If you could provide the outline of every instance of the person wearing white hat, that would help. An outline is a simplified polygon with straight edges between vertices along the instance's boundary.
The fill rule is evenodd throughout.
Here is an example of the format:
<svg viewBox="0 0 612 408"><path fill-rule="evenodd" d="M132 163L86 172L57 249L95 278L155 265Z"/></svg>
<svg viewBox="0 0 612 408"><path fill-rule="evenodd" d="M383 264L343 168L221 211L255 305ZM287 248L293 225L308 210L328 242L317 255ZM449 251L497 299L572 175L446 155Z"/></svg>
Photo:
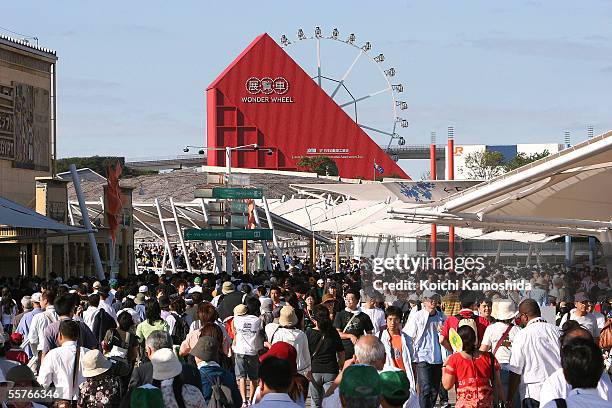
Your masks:
<svg viewBox="0 0 612 408"><path fill-rule="evenodd" d="M486 328L481 345L480 351L485 352L491 351L499 363L501 367L500 375L504 389L508 388L509 370L508 365L509 365L512 352L512 342L515 336L521 329L513 323L518 313L517 306L512 300L506 299L492 302L492 309L491 316L498 321ZM518 399L514 402L518 405Z"/></svg>
<svg viewBox="0 0 612 408"><path fill-rule="evenodd" d="M311 367L311 360L307 338L304 332L296 327L298 320L294 308L289 305L284 305L280 311L280 317L278 323L269 323L265 328L265 332L267 340L267 348L280 341L288 343L296 349L297 353L297 369L300 374L304 375L310 371Z"/></svg>
<svg viewBox="0 0 612 408"><path fill-rule="evenodd" d="M99 406L117 407L121 402L121 385L117 376L111 374L112 363L98 350L91 350L82 355L83 363L83 376L85 380L79 387L79 391L78 406L82 407Z"/></svg>
<svg viewBox="0 0 612 408"><path fill-rule="evenodd" d="M30 347L29 336L30 327L34 316L42 312L41 305L41 293L37 292L30 296L30 300L32 304L32 310L24 314L16 327L16 332L22 334L24 341L22 344L22 348L28 355L28 357L33 357L32 348Z"/></svg>
<svg viewBox="0 0 612 408"><path fill-rule="evenodd" d="M157 387L161 389L164 401L166 407L173 407L179 405L176 400L182 400L185 408L197 408L205 406L205 401L201 390L194 386L189 384L183 384L181 379L182 365L172 349L167 348L163 348L152 354L151 361L153 368L153 386ZM176 396L175 391L177 388L181 389L181 395Z"/></svg>

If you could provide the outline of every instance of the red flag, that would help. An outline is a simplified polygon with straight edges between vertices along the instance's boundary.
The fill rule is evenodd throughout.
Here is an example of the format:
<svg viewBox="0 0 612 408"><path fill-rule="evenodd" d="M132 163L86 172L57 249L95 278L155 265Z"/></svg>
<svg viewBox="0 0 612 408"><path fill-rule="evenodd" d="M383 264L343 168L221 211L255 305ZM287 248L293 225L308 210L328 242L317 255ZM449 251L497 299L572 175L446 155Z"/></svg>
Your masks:
<svg viewBox="0 0 612 408"><path fill-rule="evenodd" d="M119 178L122 172L121 164L118 161L114 166L110 165L107 168L107 180L108 184L107 193L107 206L105 210L107 216L111 238L114 244L116 241L116 234L121 223L122 211L123 207L121 199L121 192L119 186Z"/></svg>

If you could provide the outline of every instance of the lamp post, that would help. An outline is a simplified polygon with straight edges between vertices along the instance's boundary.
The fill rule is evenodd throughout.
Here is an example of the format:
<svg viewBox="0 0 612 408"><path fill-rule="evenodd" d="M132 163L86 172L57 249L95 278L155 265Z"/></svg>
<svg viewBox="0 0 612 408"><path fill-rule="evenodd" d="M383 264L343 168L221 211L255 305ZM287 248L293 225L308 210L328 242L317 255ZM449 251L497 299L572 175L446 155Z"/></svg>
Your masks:
<svg viewBox="0 0 612 408"><path fill-rule="evenodd" d="M215 147L187 145L183 150L185 153L189 152L190 148L194 148L199 149L199 154L204 154L205 150L220 151L225 151L225 160L227 176L226 184L229 186L231 182L231 155L232 151L260 151L258 150L266 151L267 155L273 155L273 150L269 148L262 149L255 143L251 144L238 146ZM226 240L226 273L231 274L233 270L233 257L231 247L231 240ZM247 261L245 255L244 259L245 267Z"/></svg>

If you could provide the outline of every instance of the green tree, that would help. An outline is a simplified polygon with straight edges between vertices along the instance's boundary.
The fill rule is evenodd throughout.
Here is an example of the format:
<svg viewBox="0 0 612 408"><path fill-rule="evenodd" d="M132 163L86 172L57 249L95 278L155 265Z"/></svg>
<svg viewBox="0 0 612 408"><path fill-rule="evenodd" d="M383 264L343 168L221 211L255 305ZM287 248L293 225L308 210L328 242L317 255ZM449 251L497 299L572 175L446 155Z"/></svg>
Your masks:
<svg viewBox="0 0 612 408"><path fill-rule="evenodd" d="M548 150L544 150L543 152L539 153L535 153L528 155L525 153L518 153L515 157L504 164L504 171L508 172L528 164L546 157L550 154Z"/></svg>
<svg viewBox="0 0 612 408"><path fill-rule="evenodd" d="M476 180L488 180L504 173L504 168L503 166L504 158L501 152L484 150L467 154L465 158L465 165L459 169L466 178Z"/></svg>
<svg viewBox="0 0 612 408"><path fill-rule="evenodd" d="M303 156L297 163L298 168L304 171L316 173L320 175L339 176L338 168L336 163L331 157L325 156L314 156L316 157Z"/></svg>

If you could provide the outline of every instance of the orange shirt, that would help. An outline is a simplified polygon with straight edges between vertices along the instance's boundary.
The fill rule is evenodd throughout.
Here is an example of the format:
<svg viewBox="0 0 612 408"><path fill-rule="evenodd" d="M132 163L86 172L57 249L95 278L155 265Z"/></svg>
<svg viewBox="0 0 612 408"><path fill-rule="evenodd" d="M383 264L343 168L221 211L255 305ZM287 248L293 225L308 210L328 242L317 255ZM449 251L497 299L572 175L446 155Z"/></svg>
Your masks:
<svg viewBox="0 0 612 408"><path fill-rule="evenodd" d="M391 348L392 358L394 362L394 366L404 371L406 371L403 361L402 354L402 338L401 334L399 335L391 335Z"/></svg>

